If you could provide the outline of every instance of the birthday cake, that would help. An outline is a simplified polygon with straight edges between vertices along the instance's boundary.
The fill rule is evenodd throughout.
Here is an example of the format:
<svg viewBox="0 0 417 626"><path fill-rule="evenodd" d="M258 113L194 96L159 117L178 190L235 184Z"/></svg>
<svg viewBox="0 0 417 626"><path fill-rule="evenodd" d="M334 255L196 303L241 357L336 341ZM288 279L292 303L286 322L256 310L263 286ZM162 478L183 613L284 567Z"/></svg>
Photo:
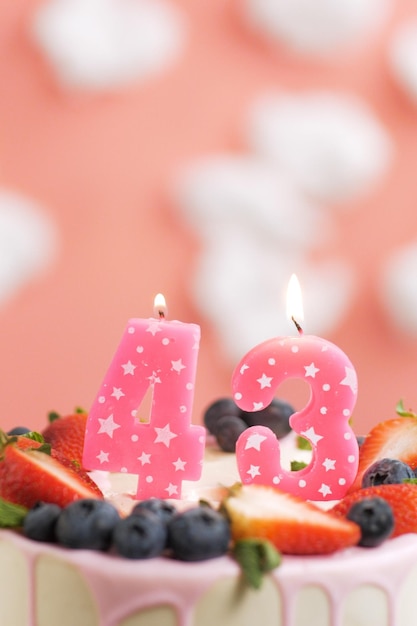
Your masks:
<svg viewBox="0 0 417 626"><path fill-rule="evenodd" d="M20 527L0 530L0 601L2 626L149 626L211 626L215 622L227 626L251 626L260 621L265 626L407 626L417 622L415 595L417 580L417 488L412 484L390 484L357 489L343 499L331 513L271 487L256 485L233 486L239 480L235 455L224 452L214 443L207 445L201 480L184 484L182 502L169 501L184 511L200 509L199 498L210 501L216 514L223 508L227 511L231 530L231 544L221 555L197 561L174 558L166 552L153 558L125 558L110 550L72 549L52 541L36 541L25 536ZM39 442L27 440L24 444L14 442L4 447L0 465L1 519L7 499L17 501L27 482L32 493L42 486L42 472L52 474L55 480L53 501L61 498L60 481L78 493L62 496L82 503L85 496L103 503L99 490L84 480L81 468L70 469L63 461L64 475L57 477L53 465L62 461L58 444L46 468L39 456L46 456ZM407 415L384 423L369 435L361 450L358 478L363 476L368 461L394 455L411 463L414 455L417 419ZM373 548L359 546L359 526L344 517L352 501L362 500L362 495L376 495L386 494L394 512L395 526L390 538ZM232 547L256 534L262 540L255 547L259 551L265 538L283 548L281 562L275 561L270 571L264 573L259 585L252 585ZM105 496L116 505L122 516L129 516L129 510L135 506L136 478L127 474L96 474L92 474ZM281 438L281 463L308 462L311 452L299 450L294 433ZM36 477L18 473L20 462L12 466L13 455L28 457L39 473ZM16 480L7 482L2 466L6 462ZM289 551L288 522L296 540ZM300 515L298 530L294 531L294 518ZM246 531L236 522L246 520ZM71 508L60 501L61 510ZM69 481L67 471L76 472ZM333 501L325 505L333 509Z"/></svg>

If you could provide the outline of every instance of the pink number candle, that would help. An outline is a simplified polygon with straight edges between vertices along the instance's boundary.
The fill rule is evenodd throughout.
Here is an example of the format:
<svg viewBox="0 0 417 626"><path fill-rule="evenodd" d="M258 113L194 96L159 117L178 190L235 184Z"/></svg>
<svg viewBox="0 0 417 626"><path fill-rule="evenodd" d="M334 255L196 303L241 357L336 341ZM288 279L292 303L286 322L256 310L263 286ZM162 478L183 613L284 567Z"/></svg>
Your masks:
<svg viewBox="0 0 417 626"><path fill-rule="evenodd" d="M83 459L83 463L87 468L135 474L139 475L137 499L145 499L150 497L181 498L182 480L198 480L201 474L205 440L205 427L191 425L191 417L196 369L201 329L198 325L166 320L164 298L159 293L155 300L155 307L158 317L147 319L130 319L117 350L90 411L87 423ZM140 422L138 408L150 386L152 390L152 404L149 419L145 424Z"/></svg>
<svg viewBox="0 0 417 626"><path fill-rule="evenodd" d="M311 392L310 399L306 407L290 416L290 424L294 431L309 440L312 446L312 460L308 466L296 472L286 470L281 467L279 442L271 430L262 426L255 426L244 431L237 443L236 451L239 473L243 483L269 484L309 500L328 500L342 498L355 479L358 465L358 444L349 422L357 398L357 376L352 364L344 352L335 345L319 337L304 335L293 313L291 316L299 331L299 336L277 337L261 343L246 354L236 368L232 380L233 395L237 404L246 411L260 410L270 404L279 385L288 378L300 378L309 383ZM301 297L296 277L292 277L289 287L289 297L294 287L300 303Z"/></svg>

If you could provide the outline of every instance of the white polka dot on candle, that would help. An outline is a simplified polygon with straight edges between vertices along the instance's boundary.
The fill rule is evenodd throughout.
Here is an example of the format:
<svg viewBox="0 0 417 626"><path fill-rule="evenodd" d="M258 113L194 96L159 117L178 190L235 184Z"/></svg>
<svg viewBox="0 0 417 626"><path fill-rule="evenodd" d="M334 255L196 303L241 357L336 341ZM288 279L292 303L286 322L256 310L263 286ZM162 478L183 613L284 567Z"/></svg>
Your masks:
<svg viewBox="0 0 417 626"><path fill-rule="evenodd" d="M344 439L346 440L350 440L352 436L353 435L349 432L345 432L347 433L344 433Z"/></svg>
<svg viewBox="0 0 417 626"><path fill-rule="evenodd" d="M137 410L135 409L136 410L132 410L131 413L132 417L136 417L137 415Z"/></svg>
<svg viewBox="0 0 417 626"><path fill-rule="evenodd" d="M322 387L323 391L329 391L331 387L330 386L328 383L324 383Z"/></svg>
<svg viewBox="0 0 417 626"><path fill-rule="evenodd" d="M180 410L180 413L185 413L187 409L186 406L182 405L179 410Z"/></svg>
<svg viewBox="0 0 417 626"><path fill-rule="evenodd" d="M127 473L128 471L126 467L121 467L120 472L123 473Z"/></svg>
<svg viewBox="0 0 417 626"><path fill-rule="evenodd" d="M272 480L275 485L279 484L280 483L280 479L279 476L274 476Z"/></svg>
<svg viewBox="0 0 417 626"><path fill-rule="evenodd" d="M238 392L238 394L237 392L234 396L236 400L241 400L242 398L242 394Z"/></svg>
<svg viewBox="0 0 417 626"><path fill-rule="evenodd" d="M348 417L349 415L350 417L350 410L348 409L344 409L343 411L343 415Z"/></svg>
<svg viewBox="0 0 417 626"><path fill-rule="evenodd" d="M106 400L104 396L100 396L98 399L98 402L101 404L105 403Z"/></svg>
<svg viewBox="0 0 417 626"><path fill-rule="evenodd" d="M305 480L301 479L298 484L300 484L298 485L302 488L305 487L307 483L306 482Z"/></svg>
<svg viewBox="0 0 417 626"><path fill-rule="evenodd" d="M135 332L135 328L133 327L129 327L128 329L128 333L130 334L134 334Z"/></svg>
<svg viewBox="0 0 417 626"><path fill-rule="evenodd" d="M354 463L355 461L355 456L353 455L349 455L347 459L349 463Z"/></svg>
<svg viewBox="0 0 417 626"><path fill-rule="evenodd" d="M346 484L346 479L344 478L340 478L338 482L340 486L341 485L342 486Z"/></svg>
<svg viewBox="0 0 417 626"><path fill-rule="evenodd" d="M170 342L168 338L163 338L162 340L162 344L165 345L169 345Z"/></svg>
<svg viewBox="0 0 417 626"><path fill-rule="evenodd" d="M192 391L194 387L193 383L190 382L186 384L186 389L190 391L191 389Z"/></svg>
<svg viewBox="0 0 417 626"><path fill-rule="evenodd" d="M153 477L151 476L147 476L145 480L146 480L147 483L152 483L153 481Z"/></svg>
<svg viewBox="0 0 417 626"><path fill-rule="evenodd" d="M275 365L276 361L274 358L269 358L268 360L268 364L272 366L273 365Z"/></svg>
<svg viewBox="0 0 417 626"><path fill-rule="evenodd" d="M291 348L291 352L296 353L299 351L299 347L295 345L294 344Z"/></svg>
<svg viewBox="0 0 417 626"><path fill-rule="evenodd" d="M131 437L131 441L133 442L137 442L139 439L138 435L134 434Z"/></svg>
<svg viewBox="0 0 417 626"><path fill-rule="evenodd" d="M138 353L142 353L144 349L143 346L137 346L136 350Z"/></svg>

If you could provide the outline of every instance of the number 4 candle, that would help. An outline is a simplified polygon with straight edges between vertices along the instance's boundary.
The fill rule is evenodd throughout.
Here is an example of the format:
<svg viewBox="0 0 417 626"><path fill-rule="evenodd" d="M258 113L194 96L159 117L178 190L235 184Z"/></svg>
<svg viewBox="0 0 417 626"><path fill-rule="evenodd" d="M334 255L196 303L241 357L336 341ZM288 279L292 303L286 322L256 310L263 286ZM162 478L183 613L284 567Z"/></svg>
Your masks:
<svg viewBox="0 0 417 626"><path fill-rule="evenodd" d="M262 426L255 426L244 431L237 442L236 451L239 474L243 483L254 483L275 485L286 491L310 500L328 500L342 498L356 477L358 462L358 443L349 423L357 395L357 378L354 368L345 353L335 345L319 337L304 335L296 319L301 319L301 311L290 312L295 300L301 308L301 294L297 280L294 274L289 283L287 306L299 332L299 336L274 338L261 343L246 354L235 370L232 381L234 400L245 411L257 411L269 405L279 385L288 378L301 378L310 384L311 395L308 404L300 411L293 414L290 419L290 424L294 431L310 441L312 448L312 461L306 468L295 472L285 470L281 467L279 442L271 430Z"/></svg>
<svg viewBox="0 0 417 626"><path fill-rule="evenodd" d="M200 334L199 325L165 320L166 307L164 298L159 294L155 299L155 310L158 317L147 319L129 319L124 334L90 411L87 423L83 459L84 465L90 469L132 473L139 475L137 499L145 499L150 497L181 498L182 480L198 480L201 474L205 440L205 427L191 425L191 417ZM150 387L152 388L152 404L149 419L145 424L140 422L138 408Z"/></svg>

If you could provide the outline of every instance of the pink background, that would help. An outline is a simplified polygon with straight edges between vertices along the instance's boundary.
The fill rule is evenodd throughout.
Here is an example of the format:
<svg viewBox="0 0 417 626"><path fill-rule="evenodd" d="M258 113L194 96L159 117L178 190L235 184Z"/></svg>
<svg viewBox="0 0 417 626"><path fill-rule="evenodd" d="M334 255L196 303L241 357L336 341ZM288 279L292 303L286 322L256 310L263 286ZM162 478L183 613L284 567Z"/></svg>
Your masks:
<svg viewBox="0 0 417 626"><path fill-rule="evenodd" d="M329 63L309 62L281 50L278 54L244 27L235 1L178 1L190 24L186 51L170 69L146 80L103 95L63 91L47 62L27 36L28 23L40 2L17 0L0 4L0 182L3 187L16 190L38 202L59 226L62 246L56 263L44 274L22 288L0 308L0 424L6 429L18 423L41 429L48 411L70 412L74 406L90 407L129 317L150 317L154 294L160 290L166 296L171 317L201 324L202 332L193 421L200 422L203 408L221 394L230 395L230 380L235 363L226 356L215 328L200 314L190 295L189 282L201 244L181 218L172 200L171 185L178 168L200 155L241 149L240 124L250 102L261 91L278 83L293 90L317 87L345 88L365 98L388 128L397 148L389 173L365 196L355 200L356 209L337 214L339 236L322 253L342 250L360 270L361 283L348 313L330 339L345 350L358 371L359 397L354 417L355 431L364 432L376 421L393 416L398 399L417 409L417 339L397 331L383 310L376 288L381 264L389 251L407 242L417 233L416 196L417 108L391 77L386 58L386 45L397 24L417 11L412 0L400 2L388 24L374 38Z"/></svg>

